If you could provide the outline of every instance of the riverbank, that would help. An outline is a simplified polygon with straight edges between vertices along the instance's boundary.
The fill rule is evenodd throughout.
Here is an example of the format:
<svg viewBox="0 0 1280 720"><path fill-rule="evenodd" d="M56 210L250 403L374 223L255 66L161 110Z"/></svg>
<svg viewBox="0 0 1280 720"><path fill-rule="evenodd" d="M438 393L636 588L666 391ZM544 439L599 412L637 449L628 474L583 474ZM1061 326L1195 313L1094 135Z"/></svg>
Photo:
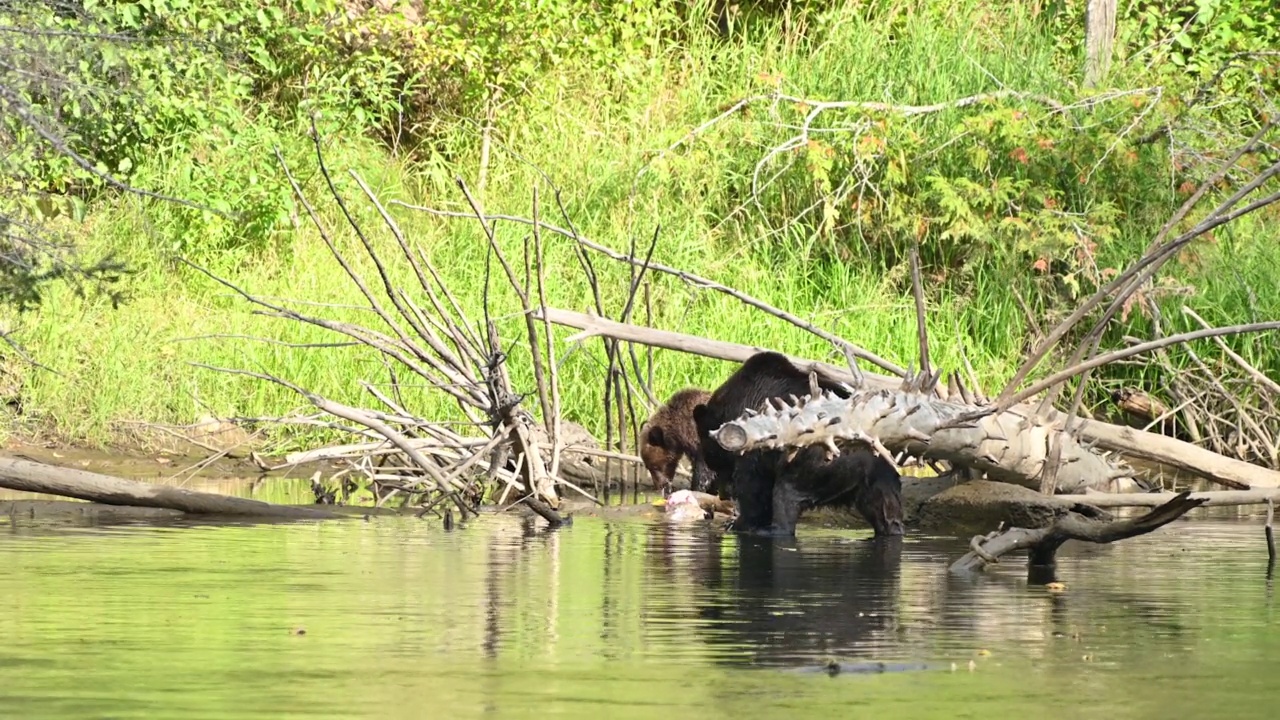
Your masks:
<svg viewBox="0 0 1280 720"><path fill-rule="evenodd" d="M1165 125L1180 133L1178 91L1195 83L1159 64L1117 62L1107 87L1084 94L1068 68L1076 48L1059 34L1067 19L1029 12L1023 5L968 2L946 8L913 7L911 24L874 10L837 9L806 30L782 20L729 40L684 29L605 74L567 65L545 71L535 83L506 95L482 128L474 117L439 123L430 142L411 152L388 146L374 124L332 107L317 120L328 177L321 175L308 117L289 104L262 109L229 96L211 127L173 133L130 160L129 181L153 192L229 208L241 221L112 192L49 220L89 257L113 256L127 266L123 302L52 285L39 308L4 325L51 374L9 357L1 369L0 396L34 425L79 444L118 443L140 424L190 425L202 417L273 418L311 409L304 398L282 386L209 368L264 371L341 402L370 403L362 382L386 385L387 368L322 328L260 315L239 293L178 262L194 261L243 291L335 320L368 322L367 303L330 252L329 239L366 281L379 275L365 255L364 240L388 259L400 252L391 232L352 174L367 184L403 236L430 259L473 322L490 315L508 347L524 334L519 302L503 283L485 283L497 269L477 222L410 209L421 205L466 215L471 209L455 182L461 177L487 212L530 216L536 189L542 217L618 251L645 255L654 236L653 260L735 287L903 366L919 359L907 255L920 242L934 366L972 371L989 390L998 389L1044 330L1113 270L1133 260L1211 166L1202 160L1233 147L1193 148L1184 156L1136 138ZM1277 215L1271 210L1189 250L1162 270L1163 285L1146 298L1162 306L1165 334L1198 327L1176 307L1185 300L1213 325L1280 315L1280 292L1269 276L1280 258ZM828 342L725 295L650 272L634 306L636 323L840 362ZM574 241L544 232L548 305L618 317L627 303L633 268L592 255L588 274ZM565 416L603 438L603 350L597 338L568 346L572 328L554 328ZM733 369L728 364L669 351L652 353L653 393L661 399L687 385L713 387ZM1195 360L1170 351L1161 365L1100 368L1085 395L1089 407L1106 409L1109 391L1121 383L1153 388ZM1150 312L1139 302L1121 316L1105 347L1154 333ZM286 449L333 440L323 428L264 426L263 435ZM408 387L407 400L419 416L444 420L457 414L446 394ZM1273 344L1243 337L1229 341L1262 372L1275 374L1280 358ZM528 227L498 224L496 243L520 270ZM794 130L817 100L851 103L814 117L809 143ZM508 357L514 386L532 388L533 372L525 352ZM417 287L413 271L397 261L387 271L402 287ZM306 194L310 209L294 198L279 157ZM1197 358L1214 364L1220 351L1206 342ZM1233 139L1195 129L1194 138Z"/></svg>
<svg viewBox="0 0 1280 720"><path fill-rule="evenodd" d="M186 452L112 448L88 448L10 437L0 449L0 455L155 484L295 506L314 506L313 477L324 480L343 468L343 463L319 461L268 472L244 458ZM1043 527L1070 508L1071 504L1015 485L978 480L962 484L915 467L903 470L902 503L908 533L945 537L969 537L1003 527ZM108 505L0 489L0 515L27 525L46 527L69 526L87 527L126 524L240 524L245 519L191 518L177 511ZM644 487L636 494L628 487L624 492L613 491L602 505L570 491L562 499L561 516L665 523L665 512L658 501L659 495ZM870 529L864 519L851 509L823 508L807 511L801 519L802 532L826 531L866 533ZM325 506L349 515L414 515L416 508L374 508L361 501L346 506ZM1263 507L1211 507L1192 511L1198 517L1244 518L1266 513ZM1111 509L1112 515L1129 516L1146 512L1143 508ZM518 505L513 511L538 522L530 509ZM485 506L481 514L498 511L496 506ZM1210 489L1192 482L1192 490ZM728 518L717 515L716 527Z"/></svg>

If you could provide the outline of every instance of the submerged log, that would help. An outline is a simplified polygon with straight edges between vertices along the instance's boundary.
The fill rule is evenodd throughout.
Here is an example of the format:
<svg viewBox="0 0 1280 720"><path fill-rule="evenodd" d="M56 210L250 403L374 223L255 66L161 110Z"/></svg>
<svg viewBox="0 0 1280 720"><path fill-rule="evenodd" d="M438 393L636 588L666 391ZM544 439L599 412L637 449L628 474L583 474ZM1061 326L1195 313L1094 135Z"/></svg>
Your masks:
<svg viewBox="0 0 1280 720"><path fill-rule="evenodd" d="M951 564L950 571L954 573L967 573L980 571L989 564L998 563L1001 556L1024 548L1030 551L1028 571L1032 581L1045 582L1051 580L1056 561L1056 552L1068 539L1101 544L1106 544L1150 533L1179 518L1189 511L1204 504L1205 498L1192 498L1185 492L1140 517L1126 520L1102 520L1091 518L1074 511L1069 511L1048 526L1036 529L1012 528L973 538L970 544L971 551Z"/></svg>
<svg viewBox="0 0 1280 720"><path fill-rule="evenodd" d="M158 508L176 510L192 514L206 514L308 519L336 519L348 516L313 508L278 505L261 501L139 482L82 470L60 467L14 458L0 458L0 486L12 490L62 496L109 505Z"/></svg>

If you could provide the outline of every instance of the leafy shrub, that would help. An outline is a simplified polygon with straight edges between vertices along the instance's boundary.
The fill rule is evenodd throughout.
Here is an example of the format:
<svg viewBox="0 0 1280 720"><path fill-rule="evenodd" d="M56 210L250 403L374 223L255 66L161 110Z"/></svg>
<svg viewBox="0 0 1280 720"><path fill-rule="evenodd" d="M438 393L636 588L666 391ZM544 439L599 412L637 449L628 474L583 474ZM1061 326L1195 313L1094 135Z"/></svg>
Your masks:
<svg viewBox="0 0 1280 720"><path fill-rule="evenodd" d="M1276 63L1275 53L1280 47L1280 8L1271 0L1142 0L1128 5L1128 15L1122 18L1118 28L1121 39L1134 51L1150 49L1153 63L1165 59L1178 68L1183 68L1198 80L1207 79L1232 61L1259 59L1267 66ZM1246 89L1238 85L1229 89L1237 91Z"/></svg>

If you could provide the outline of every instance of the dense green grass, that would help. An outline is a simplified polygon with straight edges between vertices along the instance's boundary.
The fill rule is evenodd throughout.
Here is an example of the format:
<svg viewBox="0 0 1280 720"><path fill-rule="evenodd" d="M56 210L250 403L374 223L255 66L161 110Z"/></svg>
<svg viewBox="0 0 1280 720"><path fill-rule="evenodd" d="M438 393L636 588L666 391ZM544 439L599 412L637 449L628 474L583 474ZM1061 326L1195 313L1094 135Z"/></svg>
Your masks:
<svg viewBox="0 0 1280 720"><path fill-rule="evenodd" d="M773 137L742 138L757 126L733 119L649 167L648 160L736 98L758 90L758 73L778 73L796 95L930 103L1007 86L1054 96L1067 90L1043 29L1016 16L998 24L972 8L963 16L877 24L853 20L830 31L816 48L775 38L728 47L695 40L656 63L646 81L619 91L607 77L548 76L500 114L484 198L488 212L528 215L535 184L542 195L542 215L562 225L543 171L560 190L572 222L586 236L622 251L634 240L641 251L659 227L655 260L725 283L806 318L903 366L916 358L914 309L900 265L885 272L869 259L840 262L818 251L806 230L770 236L749 216L724 224L720 218ZM268 246L237 246L235 228L164 205L130 198L99 204L79 230L89 251L116 251L135 268L131 301L118 309L59 290L24 326L20 339L61 375L16 367L25 411L52 430L79 441L107 441L119 420L186 423L207 412L220 416L273 416L307 405L296 393L261 381L193 367L194 363L269 372L335 399L368 405L358 381L386 382L387 371L369 352L349 348L297 349L243 339L191 339L214 334L257 336L299 344L342 339L314 327L252 314L252 306L225 288L171 260L174 249L257 296L342 305L364 304L300 209L297 228L282 227ZM248 120L243 136L194 148L184 137L142 166L135 183L180 196L218 197L281 178L272 153L277 141L337 242L371 280L372 269L320 177L305 133L254 132ZM386 230L346 172L354 168L383 199L465 210L452 175L476 184L480 143L473 123L460 123L439 153L408 162L393 157L350 127L326 123L326 161L337 183L404 287L416 284ZM961 369L963 352L986 385L995 385L1011 373L1028 341L1027 319L1010 290L1020 271L980 272L967 287L931 289L929 321L934 364ZM835 361L827 343L729 298L654 275L652 324L659 327ZM394 206L390 210L409 238L424 248L475 321L481 317L487 247L475 221L442 219ZM1260 281L1276 268L1277 243L1249 243L1251 291L1224 275L1200 287L1198 302L1217 320L1243 321L1238 310L1248 301L1260 317L1276 317L1280 293ZM558 344L567 417L602 433L603 351L598 339L574 349ZM592 294L567 239L547 236L548 302L555 307L592 310ZM659 397L690 384L712 386L732 369L727 363L657 350L654 373ZM1103 249L1110 257L1131 257L1174 205L1168 190L1124 199L1131 233ZM516 302L495 262L491 308L508 343L524 343ZM617 262L594 256L606 312L616 317L622 306L630 270ZM457 414L445 395L432 390L412 398L415 412L442 419ZM964 110L920 119L919 130L943 138ZM499 225L500 243L517 264L526 228ZM527 355L517 348L510 362L519 387L533 385ZM293 305L329 317L373 322L367 312Z"/></svg>

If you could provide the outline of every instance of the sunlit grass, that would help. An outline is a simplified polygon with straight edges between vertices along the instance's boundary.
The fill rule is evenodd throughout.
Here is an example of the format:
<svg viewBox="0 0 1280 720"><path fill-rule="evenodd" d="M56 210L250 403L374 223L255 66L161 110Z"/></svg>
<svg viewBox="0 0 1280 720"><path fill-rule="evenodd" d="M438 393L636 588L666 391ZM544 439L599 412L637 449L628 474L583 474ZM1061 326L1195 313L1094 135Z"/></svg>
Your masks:
<svg viewBox="0 0 1280 720"><path fill-rule="evenodd" d="M995 89L994 81L1034 92L1063 92L1061 76L1040 28L1023 18L982 23L982 9L969 8L970 17L902 24L850 19L813 48L777 39L721 47L700 41L671 52L647 82L618 93L607 78L552 75L500 115L483 201L487 212L529 215L536 184L544 218L563 226L548 175L579 232L616 249L643 252L657 227L655 260L726 284L799 315L902 366L918 359L914 309L899 266L886 276L871 257L840 263L810 250L813 240L801 233L763 238L748 221L720 225L721 204L758 157L727 141L744 128L733 120L639 173L648 160L735 99L759 90L755 75L775 72L802 96L928 103ZM307 403L290 390L258 380L194 367L192 363L269 372L331 398L368 405L358 382L386 383L388 371L370 351L353 348L295 349L245 339L195 338L228 333L301 344L344 339L313 326L264 317L234 292L168 259L173 248L256 296L349 306L366 304L299 208L296 228L284 222L270 246L250 249L224 242L236 229L192 221L187 211L130 198L96 206L82 229L88 251L117 251L134 266L130 302L118 309L59 290L23 328L21 339L60 375L20 368L24 410L52 430L79 441L106 441L116 420L192 423L198 416L278 416ZM392 157L350 128L325 124L327 165L348 203L404 288L417 285L392 238L346 172L354 168L383 200L466 210L452 176L478 183L478 140L474 126L463 125L432 154L413 164ZM1018 271L985 269L963 291L930 286L929 331L934 366L963 370L966 358L988 389L1010 376L1030 339L1026 316L1012 291ZM378 291L371 264L325 188L305 132L257 129L223 144L200 147L201 193L236 192L268 170L283 178L272 154L277 142L333 237ZM650 272L654 326L840 362L825 341L726 297ZM424 248L474 321L482 319L487 247L475 221L443 219L391 205L390 211L412 242ZM1252 259L1204 279L1195 302L1215 321L1276 317L1280 296L1271 282L1280 253L1270 244L1240 238L1238 252ZM566 416L602 435L603 351L598 338L575 348L557 345ZM545 233L549 305L592 312L593 296L568 240ZM494 261L488 311L498 319L517 386L533 387L516 300ZM655 350L655 391L661 398L686 385L714 386L733 369L726 362ZM1132 231L1106 250L1113 257L1134 257L1169 210L1169 195L1126 193ZM190 196L192 149L176 138L173 147L143 165L137 183L179 196ZM592 256L606 312L615 318L623 305L630 268L598 255ZM425 389L408 393L415 413L440 419L457 417L457 409L443 392ZM519 267L526 226L499 225L499 243ZM296 309L362 322L375 321L366 311L294 305ZM945 112L920 122L925 132L949 133L955 115ZM1259 341L1246 353L1264 367L1278 363L1272 349ZM559 340L576 331L557 327Z"/></svg>

